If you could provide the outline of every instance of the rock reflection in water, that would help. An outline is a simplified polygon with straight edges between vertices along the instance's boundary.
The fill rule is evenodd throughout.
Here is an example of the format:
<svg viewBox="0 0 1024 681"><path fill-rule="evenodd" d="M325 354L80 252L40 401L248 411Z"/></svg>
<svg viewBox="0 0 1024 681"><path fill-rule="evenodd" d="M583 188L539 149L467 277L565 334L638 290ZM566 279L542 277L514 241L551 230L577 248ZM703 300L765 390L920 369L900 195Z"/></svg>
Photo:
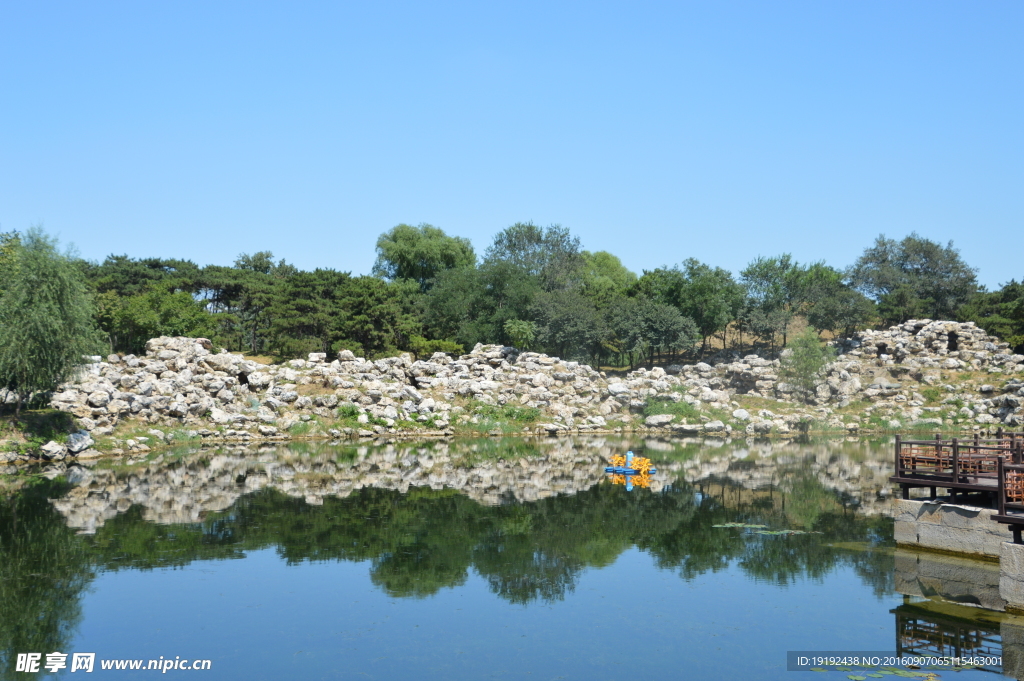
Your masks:
<svg viewBox="0 0 1024 681"><path fill-rule="evenodd" d="M77 484L70 494L54 503L70 526L90 534L108 520L136 504L144 508L143 518L158 523L195 523L208 513L228 509L240 495L269 487L316 506L327 496L343 497L368 486L405 492L414 487L457 490L483 505L533 501L560 494L576 494L602 481L605 461L630 447L654 459L660 470L648 480L651 491L657 493L670 482L688 482L702 489L731 490L738 500L771 505L776 497L783 504L787 492L799 503L815 492L824 492L860 512L870 514L885 512L890 498L888 446L870 442L835 440L803 445L789 441L731 442L720 440L634 441L612 438L529 440L512 439L333 447L328 445L209 450L169 462L159 460L122 470L75 468L71 477Z"/></svg>
<svg viewBox="0 0 1024 681"><path fill-rule="evenodd" d="M226 510L243 494L269 488L318 506L327 497L345 497L364 488L388 489L404 493L415 487L456 490L482 505L535 501L559 494L576 494L602 481L604 462L618 447L600 439L538 443L516 440L395 444L373 447L269 447L256 450L226 449L201 452L173 462L154 462L124 471L96 469L77 473L77 487L53 505L66 517L69 526L91 534L105 522L136 504L144 508L143 518L161 524L200 522L207 513ZM661 491L666 475L652 480L652 491Z"/></svg>
<svg viewBox="0 0 1024 681"><path fill-rule="evenodd" d="M649 552L661 566L689 579L736 562L755 579L786 585L800 576L820 577L841 564L851 564L879 594L892 591L892 553L870 548L891 539L891 520L857 514L858 499L877 499L876 478L863 475L853 483L837 473L867 469L850 455L828 457L829 445L782 445L775 460L762 448L751 458L748 443L714 449L695 443L590 438L574 440L526 441L517 439L356 447L197 452L175 461L154 462L123 470L98 469L77 473L77 487L52 503L71 527L88 536L105 569L140 568L186 564L192 560L237 557L247 550L274 546L289 560L371 560L373 581L393 595L426 595L463 582L469 568L487 577L494 592L514 602L560 599L572 589L582 569L607 565L632 545ZM606 460L628 448L653 458L658 468L650 487L629 493L603 480ZM778 539L714 526L739 520L812 533ZM842 543L859 542L857 552L835 548ZM730 493L708 494L714 485Z"/></svg>
<svg viewBox="0 0 1024 681"><path fill-rule="evenodd" d="M661 568L687 580L734 566L752 580L785 585L804 578L819 579L842 567L850 568L879 597L893 593L892 520L856 512L880 499L869 446L854 443L813 445L738 443L717 447L707 443L607 438L410 443L372 447L294 446L282 449L197 451L118 468L70 468L66 479L44 480L0 502L0 663L27 649L59 650L66 647L81 615L79 600L97 573L185 566L194 562L244 558L248 552L271 548L290 564L339 561L365 562L373 585L392 597L422 598L464 584L471 573L479 576L499 599L516 604L558 601L572 593L584 571L609 566L630 549L641 549ZM650 488L630 492L603 479L608 456L628 449L652 458L658 469ZM760 535L729 522L807 531L793 536ZM887 458L888 448L878 448L877 459Z"/></svg>

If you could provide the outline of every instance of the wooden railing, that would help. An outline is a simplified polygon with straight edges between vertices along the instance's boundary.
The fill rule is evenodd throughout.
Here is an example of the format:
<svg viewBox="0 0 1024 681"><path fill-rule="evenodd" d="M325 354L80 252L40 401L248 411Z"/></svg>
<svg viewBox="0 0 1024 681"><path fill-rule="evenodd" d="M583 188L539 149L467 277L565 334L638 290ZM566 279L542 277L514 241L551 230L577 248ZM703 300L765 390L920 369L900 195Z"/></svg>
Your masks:
<svg viewBox="0 0 1024 681"><path fill-rule="evenodd" d="M895 444L895 473L891 481L900 484L904 498L909 498L909 490L916 487L930 487L934 497L938 488L947 488L954 499L958 492L979 492L994 493L1000 487L999 465L1004 459L1015 465L1021 464L1024 457L1024 438L1012 432L1004 437L1001 431L995 439L983 440L977 435L971 439L944 439L937 433L934 440L904 440L898 435Z"/></svg>
<svg viewBox="0 0 1024 681"><path fill-rule="evenodd" d="M995 439L983 440L977 435L969 439L944 439L938 434L931 440L905 440L897 435L895 443L895 473L890 481L901 485L903 499L909 499L912 488L929 487L933 498L939 488L948 489L951 499L955 500L959 493L980 493L990 498L997 513L991 517L995 521L1009 525L1015 543L1021 544L1024 531L1024 434L1012 433L1005 434L1000 430Z"/></svg>

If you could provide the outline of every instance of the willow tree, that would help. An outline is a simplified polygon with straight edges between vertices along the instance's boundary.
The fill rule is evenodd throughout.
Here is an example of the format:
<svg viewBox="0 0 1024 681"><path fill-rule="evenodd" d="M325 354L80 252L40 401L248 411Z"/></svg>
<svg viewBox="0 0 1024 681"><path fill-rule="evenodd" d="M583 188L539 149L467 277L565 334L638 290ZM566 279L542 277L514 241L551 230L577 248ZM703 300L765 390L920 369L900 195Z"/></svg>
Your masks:
<svg viewBox="0 0 1024 681"><path fill-rule="evenodd" d="M85 355L99 348L99 335L95 326L93 308L84 282L71 257L58 251L56 241L34 227L15 239L1 266L5 281L0 293L0 386L16 396L16 416L20 417L21 404L33 393L51 391L70 377Z"/></svg>

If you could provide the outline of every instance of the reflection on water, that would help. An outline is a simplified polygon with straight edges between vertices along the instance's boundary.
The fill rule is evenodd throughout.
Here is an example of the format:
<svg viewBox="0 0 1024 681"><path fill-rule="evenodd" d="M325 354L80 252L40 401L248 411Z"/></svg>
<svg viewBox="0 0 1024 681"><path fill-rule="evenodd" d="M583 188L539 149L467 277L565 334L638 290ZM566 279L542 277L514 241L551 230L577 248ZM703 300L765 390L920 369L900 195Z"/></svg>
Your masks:
<svg viewBox="0 0 1024 681"><path fill-rule="evenodd" d="M999 622L982 619L969 610L946 607L930 602L919 603L907 603L892 610L896 623L896 653L901 656L948 657L980 657L988 659L1001 657L1003 653L1001 626ZM988 671L1001 671L1001 664L984 664L983 668Z"/></svg>
<svg viewBox="0 0 1024 681"><path fill-rule="evenodd" d="M607 569L631 551L640 550L661 570L690 581L710 573L738 570L750 583L783 586L849 569L877 599L895 593L891 520L878 513L887 497L888 445L840 441L810 444L741 442L715 447L700 443L597 438L542 441L502 440L393 444L376 447L330 446L188 452L130 466L74 470L65 481L41 482L0 504L0 662L10 671L15 652L66 650L82 618L79 600L97 575L188 566L199 561L237 559L270 548L289 565L341 562L365 563L372 584L388 597L424 599L480 578L490 593L507 604L555 604L569 599L588 570ZM628 491L607 481L603 469L610 457L628 449L652 458L657 468L648 488ZM807 533L789 536L762 534L743 528L714 527L730 523L765 524L770 530L799 529Z"/></svg>

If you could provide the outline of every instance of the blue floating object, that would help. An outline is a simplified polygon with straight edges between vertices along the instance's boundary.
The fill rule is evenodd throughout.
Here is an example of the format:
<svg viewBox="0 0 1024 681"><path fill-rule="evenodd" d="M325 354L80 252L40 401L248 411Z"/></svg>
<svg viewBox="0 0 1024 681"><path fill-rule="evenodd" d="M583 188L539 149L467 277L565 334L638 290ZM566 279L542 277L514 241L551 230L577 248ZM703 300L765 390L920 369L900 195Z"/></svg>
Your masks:
<svg viewBox="0 0 1024 681"><path fill-rule="evenodd" d="M637 475L641 472L636 469L625 467L612 467L610 466L605 468L605 472L610 473L628 475ZM655 468L651 468L647 471L652 474L657 472Z"/></svg>

